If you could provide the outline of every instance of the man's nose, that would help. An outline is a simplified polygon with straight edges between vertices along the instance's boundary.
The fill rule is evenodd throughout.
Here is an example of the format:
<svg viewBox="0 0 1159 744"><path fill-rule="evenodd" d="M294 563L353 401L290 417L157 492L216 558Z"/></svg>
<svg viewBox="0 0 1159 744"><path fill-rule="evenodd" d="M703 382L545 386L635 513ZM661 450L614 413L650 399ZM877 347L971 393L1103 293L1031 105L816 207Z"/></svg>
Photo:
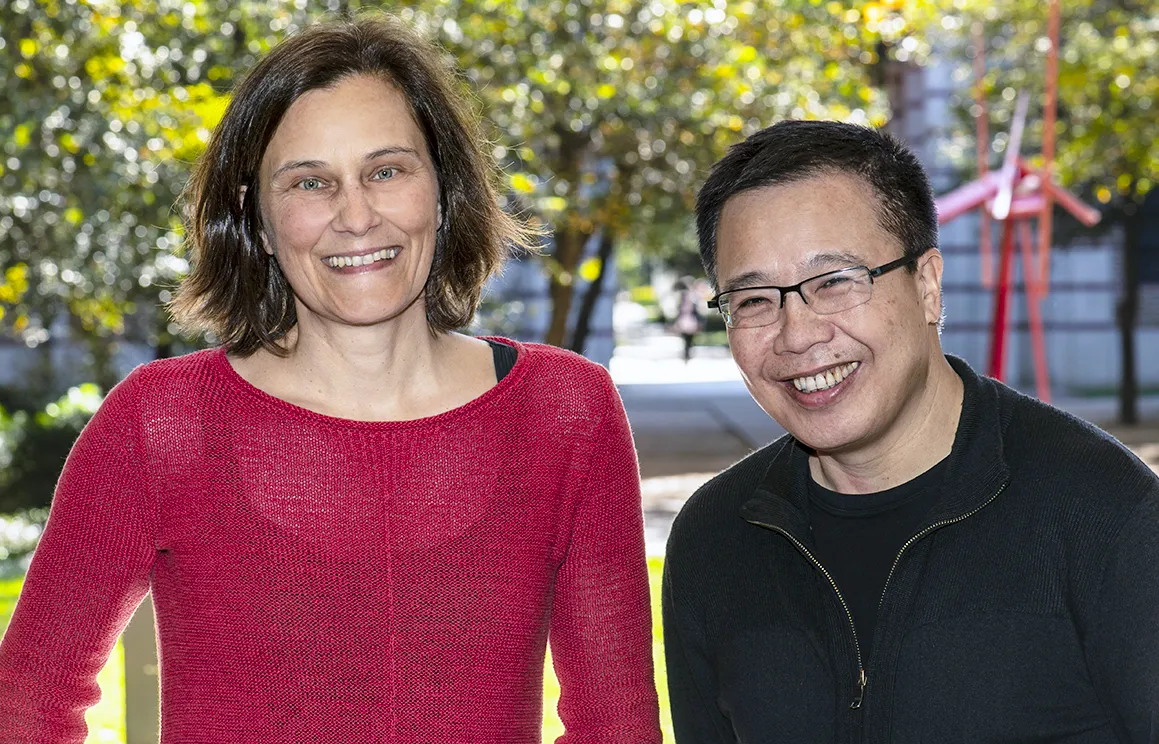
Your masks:
<svg viewBox="0 0 1159 744"><path fill-rule="evenodd" d="M774 339L774 353L805 353L815 344L827 342L833 338L833 327L826 317L816 314L799 292L793 292L785 295L782 303L780 328Z"/></svg>

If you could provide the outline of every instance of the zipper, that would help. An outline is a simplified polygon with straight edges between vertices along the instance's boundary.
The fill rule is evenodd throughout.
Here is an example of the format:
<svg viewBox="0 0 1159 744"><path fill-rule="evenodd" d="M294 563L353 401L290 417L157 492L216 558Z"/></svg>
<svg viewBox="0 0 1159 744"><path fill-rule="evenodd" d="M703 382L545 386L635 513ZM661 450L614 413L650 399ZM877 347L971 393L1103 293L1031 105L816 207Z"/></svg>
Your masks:
<svg viewBox="0 0 1159 744"><path fill-rule="evenodd" d="M826 578L832 587L846 615L851 630L855 648L858 671L858 677L852 702L848 706L850 710L859 710L862 704L867 680L856 630L851 612L836 583L829 572L824 567L802 543L782 528L769 524L752 520L746 520L755 525L760 526L780 534L790 541Z"/></svg>
<svg viewBox="0 0 1159 744"><path fill-rule="evenodd" d="M784 536L826 577L833 589L847 617L854 641L858 670L858 676L853 699L848 706L850 710L859 710L862 706L867 684L867 676L864 666L860 646L851 612L832 576L802 543L782 528L759 521L747 520L752 524L766 528ZM910 538L898 551L882 590L878 606L879 616L886 593L904 552L916 542L939 528L970 518L994 501L1007 488L1008 480L984 502L967 513L934 523Z"/></svg>
<svg viewBox="0 0 1159 744"><path fill-rule="evenodd" d="M1008 485L1008 480L987 500L969 512L953 518L936 522L910 538L899 550L888 574L879 599L878 611L879 617L883 605L886 592L902 556L905 551L916 542L937 529L967 519L980 511L987 506L1001 494Z"/></svg>

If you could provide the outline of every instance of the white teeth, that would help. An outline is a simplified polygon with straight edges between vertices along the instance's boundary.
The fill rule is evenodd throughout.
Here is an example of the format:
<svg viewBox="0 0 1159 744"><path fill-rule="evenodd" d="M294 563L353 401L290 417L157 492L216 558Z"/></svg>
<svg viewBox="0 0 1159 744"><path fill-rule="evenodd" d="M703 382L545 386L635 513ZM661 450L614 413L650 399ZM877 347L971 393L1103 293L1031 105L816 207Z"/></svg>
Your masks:
<svg viewBox="0 0 1159 744"><path fill-rule="evenodd" d="M324 263L332 268L339 268L353 266L366 266L384 260L390 260L396 257L398 253L397 248L389 248L380 250L370 254L354 256L334 256L323 259Z"/></svg>
<svg viewBox="0 0 1159 744"><path fill-rule="evenodd" d="M793 378L792 383L799 391L809 393L829 389L840 383L859 366L860 362L852 362L847 364L832 368L816 375Z"/></svg>

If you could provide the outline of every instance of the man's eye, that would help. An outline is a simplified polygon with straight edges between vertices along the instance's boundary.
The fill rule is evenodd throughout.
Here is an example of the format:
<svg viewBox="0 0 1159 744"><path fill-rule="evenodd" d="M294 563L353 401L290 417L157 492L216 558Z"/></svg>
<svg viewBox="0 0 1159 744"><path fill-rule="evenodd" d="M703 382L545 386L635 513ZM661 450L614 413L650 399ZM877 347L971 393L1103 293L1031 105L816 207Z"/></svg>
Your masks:
<svg viewBox="0 0 1159 744"><path fill-rule="evenodd" d="M741 299L737 306L738 309L745 309L754 308L766 303L770 302L770 297L759 295L747 297Z"/></svg>
<svg viewBox="0 0 1159 744"><path fill-rule="evenodd" d="M823 290L832 289L837 287L850 281L849 277L843 276L834 276L824 281L818 289Z"/></svg>
<svg viewBox="0 0 1159 744"><path fill-rule="evenodd" d="M314 177L310 177L304 179L298 183L298 188L308 191L321 189L324 183L319 179Z"/></svg>
<svg viewBox="0 0 1159 744"><path fill-rule="evenodd" d="M397 173L397 169L393 167L384 167L377 170L374 177L379 180L387 180L394 177Z"/></svg>

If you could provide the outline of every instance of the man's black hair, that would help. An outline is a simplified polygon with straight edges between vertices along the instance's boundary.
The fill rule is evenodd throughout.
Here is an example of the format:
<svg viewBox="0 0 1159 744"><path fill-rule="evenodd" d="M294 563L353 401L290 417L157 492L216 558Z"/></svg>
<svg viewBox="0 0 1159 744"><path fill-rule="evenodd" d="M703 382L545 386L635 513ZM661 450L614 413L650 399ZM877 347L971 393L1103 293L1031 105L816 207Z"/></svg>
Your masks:
<svg viewBox="0 0 1159 744"><path fill-rule="evenodd" d="M696 213L700 255L707 275L713 286L717 286L717 235L720 216L725 203L733 196L752 189L791 183L826 174L847 173L861 178L874 190L879 224L900 241L906 256L918 256L937 246L938 232L937 214L929 182L915 154L895 137L878 129L832 121L811 121L789 120L767 127L734 146L714 167L697 198Z"/></svg>

